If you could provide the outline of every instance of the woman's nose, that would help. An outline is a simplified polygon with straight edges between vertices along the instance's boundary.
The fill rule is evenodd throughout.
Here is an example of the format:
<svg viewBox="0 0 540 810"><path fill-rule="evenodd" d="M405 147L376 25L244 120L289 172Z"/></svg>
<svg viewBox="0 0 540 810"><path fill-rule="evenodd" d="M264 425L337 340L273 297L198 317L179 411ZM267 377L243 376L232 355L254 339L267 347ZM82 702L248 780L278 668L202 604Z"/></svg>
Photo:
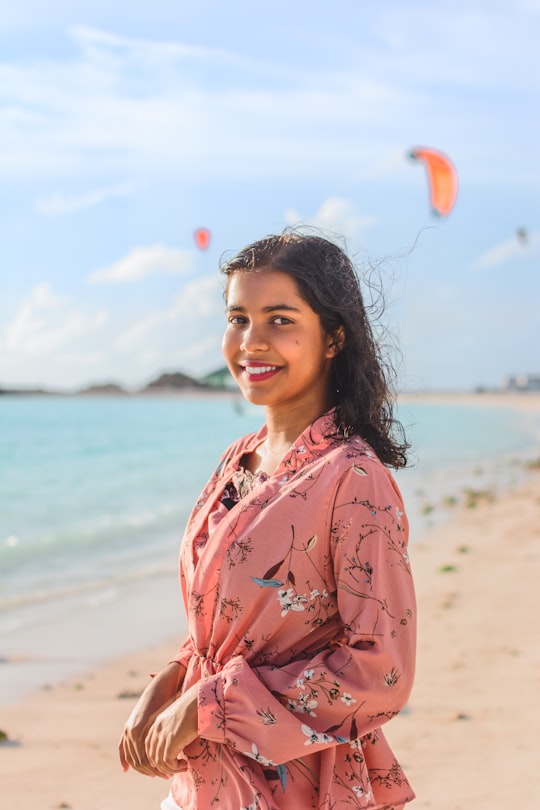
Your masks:
<svg viewBox="0 0 540 810"><path fill-rule="evenodd" d="M243 333L241 348L244 351L248 353L259 351L266 351L269 347L269 343L264 329L251 324Z"/></svg>

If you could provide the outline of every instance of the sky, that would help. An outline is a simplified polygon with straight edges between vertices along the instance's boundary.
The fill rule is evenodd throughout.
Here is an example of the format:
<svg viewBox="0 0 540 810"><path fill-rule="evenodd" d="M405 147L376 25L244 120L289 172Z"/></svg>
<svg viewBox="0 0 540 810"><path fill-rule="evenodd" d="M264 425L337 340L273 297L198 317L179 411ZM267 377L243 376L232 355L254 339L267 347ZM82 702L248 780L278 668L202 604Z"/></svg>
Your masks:
<svg viewBox="0 0 540 810"><path fill-rule="evenodd" d="M507 374L540 372L540 0L460 0L442 5L422 0L336 0L330 4L301 1L155 0L151 3L92 0L19 0L3 10L0 25L0 387L44 386L72 390L86 385L114 381L136 390L164 371L180 371L198 377L223 365L220 344L225 321L220 261L256 239L289 226L315 228L346 246L362 278L375 266L384 287L386 307L381 321L390 333L401 389L467 390L500 386ZM430 209L426 171L407 156L415 146L430 146L451 157L459 175L459 196L450 216L435 218ZM207 251L196 247L194 229L208 227L212 238Z"/></svg>

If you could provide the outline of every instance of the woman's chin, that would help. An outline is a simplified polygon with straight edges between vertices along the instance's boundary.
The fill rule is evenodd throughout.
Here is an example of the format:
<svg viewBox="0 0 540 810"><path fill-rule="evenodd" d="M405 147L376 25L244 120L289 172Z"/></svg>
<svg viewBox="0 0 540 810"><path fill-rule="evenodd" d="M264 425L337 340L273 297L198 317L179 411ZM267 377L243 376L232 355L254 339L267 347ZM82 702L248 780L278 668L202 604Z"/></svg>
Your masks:
<svg viewBox="0 0 540 810"><path fill-rule="evenodd" d="M266 396L261 392L256 390L250 389L246 390L241 388L241 392L245 400L251 404L263 406L268 404L268 396Z"/></svg>

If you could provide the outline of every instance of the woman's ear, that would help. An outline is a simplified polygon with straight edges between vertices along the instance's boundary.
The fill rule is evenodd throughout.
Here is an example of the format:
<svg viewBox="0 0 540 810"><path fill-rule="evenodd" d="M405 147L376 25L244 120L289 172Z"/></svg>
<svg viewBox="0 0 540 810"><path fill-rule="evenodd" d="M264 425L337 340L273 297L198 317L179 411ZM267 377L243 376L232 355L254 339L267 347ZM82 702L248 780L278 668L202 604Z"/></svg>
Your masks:
<svg viewBox="0 0 540 810"><path fill-rule="evenodd" d="M342 325L337 328L337 329L332 336L328 347L331 353L331 356L337 356L342 350L345 344L345 331Z"/></svg>

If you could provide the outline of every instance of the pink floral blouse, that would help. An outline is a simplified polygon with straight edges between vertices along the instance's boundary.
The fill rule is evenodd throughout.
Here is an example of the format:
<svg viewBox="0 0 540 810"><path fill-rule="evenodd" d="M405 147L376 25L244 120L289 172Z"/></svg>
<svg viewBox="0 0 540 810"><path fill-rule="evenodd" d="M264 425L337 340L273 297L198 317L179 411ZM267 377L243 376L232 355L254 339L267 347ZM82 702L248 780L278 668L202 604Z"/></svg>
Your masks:
<svg viewBox="0 0 540 810"><path fill-rule="evenodd" d="M264 439L266 428L238 440L227 450L190 516L181 550L180 575L190 632L176 659L186 667L185 689L199 681L199 738L185 750L189 770L173 777L172 794L182 810L333 810L357 808L396 810L415 797L380 728L403 708L412 687L415 661L415 598L407 550L408 526L400 494L389 472L360 437L332 438L333 411L328 412L302 433L272 476L238 487L243 457Z"/></svg>

